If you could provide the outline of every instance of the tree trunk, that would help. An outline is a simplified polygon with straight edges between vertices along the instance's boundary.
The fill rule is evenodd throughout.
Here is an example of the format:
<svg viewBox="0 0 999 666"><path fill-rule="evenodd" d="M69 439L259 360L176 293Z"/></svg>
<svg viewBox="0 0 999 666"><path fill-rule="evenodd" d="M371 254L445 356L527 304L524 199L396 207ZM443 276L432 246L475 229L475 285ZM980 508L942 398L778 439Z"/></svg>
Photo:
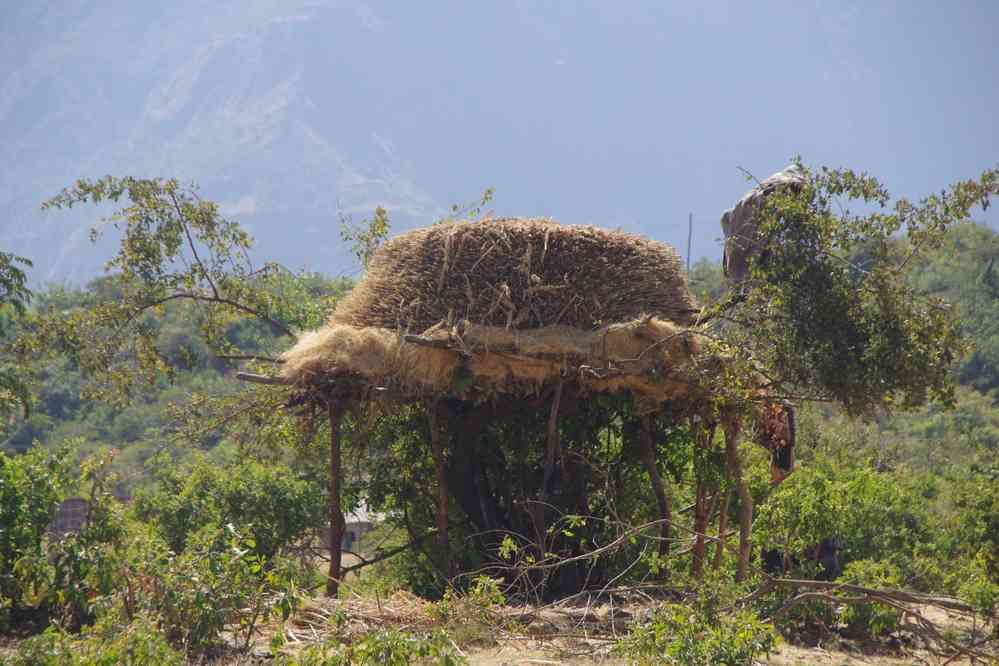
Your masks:
<svg viewBox="0 0 999 666"><path fill-rule="evenodd" d="M438 546L442 554L443 562L442 572L450 578L453 574L452 561L450 555L448 528L449 501L444 452L440 436L440 421L438 413L438 406L435 401L428 409L431 445L434 460L438 490L436 521Z"/></svg>
<svg viewBox="0 0 999 666"><path fill-rule="evenodd" d="M741 425L737 419L731 418L725 424L726 454L728 470L735 485L740 500L739 521L739 553L736 580L740 582L747 578L751 546L751 531L753 516L753 500L749 492L748 485L742 477L741 466L738 454L738 439Z"/></svg>
<svg viewBox="0 0 999 666"><path fill-rule="evenodd" d="M326 597L337 597L340 580L342 559L342 540L345 524L340 502L341 488L341 451L340 432L344 408L341 403L331 401L328 406L330 433L330 455L328 488L329 494L330 554L329 572L326 586Z"/></svg>
<svg viewBox="0 0 999 666"><path fill-rule="evenodd" d="M718 527L718 538L712 568L716 571L720 569L726 544L728 533L728 512L732 494L732 489L727 487L722 503L719 514ZM726 479L730 479L730 473L726 464Z"/></svg>
<svg viewBox="0 0 999 666"><path fill-rule="evenodd" d="M641 418L639 439L642 461L649 475L658 506L661 521L660 530L659 554L665 557L669 555L672 521L670 501L658 469L652 432L652 419L648 414Z"/></svg>

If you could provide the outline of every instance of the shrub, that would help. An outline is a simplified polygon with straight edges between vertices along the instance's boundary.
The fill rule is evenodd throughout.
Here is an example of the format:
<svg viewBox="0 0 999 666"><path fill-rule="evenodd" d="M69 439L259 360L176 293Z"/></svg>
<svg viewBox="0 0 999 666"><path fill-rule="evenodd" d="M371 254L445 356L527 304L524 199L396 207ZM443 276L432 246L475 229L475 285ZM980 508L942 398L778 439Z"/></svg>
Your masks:
<svg viewBox="0 0 999 666"><path fill-rule="evenodd" d="M877 603L851 604L843 606L840 612L840 618L849 633L858 637L877 636L889 634L898 628L901 617L899 609ZM859 560L848 564L841 579L842 582L877 589L901 587L902 575L898 568L890 563Z"/></svg>
<svg viewBox="0 0 999 666"><path fill-rule="evenodd" d="M407 666L411 664L434 664L442 666L456 666L467 663L444 633L438 632L425 637L395 630L387 630L367 634L351 643L329 642L316 647L307 648L294 657L279 658L276 663L280 666Z"/></svg>
<svg viewBox="0 0 999 666"><path fill-rule="evenodd" d="M174 552L184 551L189 536L208 525L232 525L251 540L253 552L267 563L307 531L324 523L325 509L324 490L320 484L301 479L287 466L248 461L229 466L221 466L201 457L189 466L179 467L162 459L156 460L155 481L151 488L138 493L135 502L135 513L140 520L155 524Z"/></svg>
<svg viewBox="0 0 999 666"><path fill-rule="evenodd" d="M255 553L252 538L240 535L233 526L208 525L189 536L187 548L179 555L170 550L165 542L147 528L144 534L136 534L131 541L119 574L119 587L114 594L103 599L103 616L127 623L144 616L157 618L166 638L189 653L203 652L219 644L223 631L229 628L244 647L248 645L259 625L278 612L285 619L299 603L293 573L283 566L265 567L263 559Z"/></svg>
<svg viewBox="0 0 999 666"><path fill-rule="evenodd" d="M616 645L618 653L640 665L667 664L682 666L750 666L758 655L767 654L777 645L778 636L771 623L761 621L751 610L743 609L730 614L722 614L680 604L665 604L655 610L650 621L633 628L629 634Z"/></svg>
<svg viewBox="0 0 999 666"><path fill-rule="evenodd" d="M10 666L181 666L186 662L181 654L172 648L154 621L146 617L139 617L125 627L110 627L98 625L76 638L56 627L51 627L43 633L22 642L9 662Z"/></svg>
<svg viewBox="0 0 999 666"><path fill-rule="evenodd" d="M777 548L793 554L800 554L826 538L837 537L845 543L839 559L842 566L856 560L888 561L899 567L905 582L916 577L911 561L918 545L931 540L925 500L899 482L899 478L866 468L836 468L820 461L799 470L775 489L760 507L754 526L754 538L763 548Z"/></svg>
<svg viewBox="0 0 999 666"><path fill-rule="evenodd" d="M36 449L22 455L10 456L0 451L0 630L7 627L12 614L36 604L32 598L37 596L34 567L28 564L44 561L44 545L46 532L69 480L69 449L62 449L56 453Z"/></svg>

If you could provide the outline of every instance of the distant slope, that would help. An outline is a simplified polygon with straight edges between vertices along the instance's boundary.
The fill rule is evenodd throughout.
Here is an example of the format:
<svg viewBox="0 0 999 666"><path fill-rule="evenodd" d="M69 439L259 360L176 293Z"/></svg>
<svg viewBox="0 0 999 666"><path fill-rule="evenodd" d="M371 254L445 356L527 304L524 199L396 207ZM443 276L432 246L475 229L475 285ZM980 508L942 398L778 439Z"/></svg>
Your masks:
<svg viewBox="0 0 999 666"><path fill-rule="evenodd" d="M0 179L0 246L34 258L37 280L84 280L95 274L108 251L89 247L87 229L100 214L93 210L40 214L38 204L77 178L127 174L175 176L200 183L206 197L219 201L256 236L264 256L300 266L306 256L314 269L334 273L348 265L339 251L338 213L365 214L376 205L386 206L400 225L431 219L442 208L423 190L376 121L364 122L365 96L351 89L352 76L337 76L332 65L374 34L363 4L268 1L249 2L171 2L169 10L157 3L55 3L44 9L16 3L0 12ZM335 37L345 32L355 36L348 45Z"/></svg>

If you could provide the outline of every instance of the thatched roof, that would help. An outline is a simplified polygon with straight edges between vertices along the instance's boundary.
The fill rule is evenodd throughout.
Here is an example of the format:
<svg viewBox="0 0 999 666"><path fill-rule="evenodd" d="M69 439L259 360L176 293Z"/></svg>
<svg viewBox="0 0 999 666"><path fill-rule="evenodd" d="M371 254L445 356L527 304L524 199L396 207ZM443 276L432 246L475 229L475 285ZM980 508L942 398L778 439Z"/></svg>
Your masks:
<svg viewBox="0 0 999 666"><path fill-rule="evenodd" d="M409 394L459 394L476 385L492 392L521 392L566 376L593 390L629 390L645 398L661 402L686 391L681 370L697 352L697 342L685 331L696 313L677 254L669 246L632 235L585 226L564 226L542 219L504 219L472 223L443 224L410 232L389 240L374 256L363 279L338 305L327 327L305 335L284 357L283 377L302 388L324 384L336 377L365 381L369 386L391 387Z"/></svg>
<svg viewBox="0 0 999 666"><path fill-rule="evenodd" d="M419 333L441 322L467 320L480 325L519 329L564 325L590 331L609 323L629 321L648 314L685 326L690 324L698 311L691 298L678 254L668 245L634 235L587 226L561 225L547 219L499 219L473 223L449 223L418 229L391 239L375 254L362 281L336 308L331 323L402 330Z"/></svg>

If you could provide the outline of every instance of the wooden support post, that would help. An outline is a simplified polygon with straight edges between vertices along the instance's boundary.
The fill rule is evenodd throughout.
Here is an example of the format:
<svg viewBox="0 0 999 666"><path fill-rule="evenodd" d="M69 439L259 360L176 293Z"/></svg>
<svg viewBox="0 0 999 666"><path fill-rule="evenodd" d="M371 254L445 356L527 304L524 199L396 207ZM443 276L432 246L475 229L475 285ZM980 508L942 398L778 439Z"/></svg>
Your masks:
<svg viewBox="0 0 999 666"><path fill-rule="evenodd" d="M341 573L342 555L342 539L345 527L345 522L341 507L341 448L340 433L344 408L342 403L330 400L328 407L330 434L330 454L328 488L329 493L328 506L330 529L330 559L328 577L326 587L326 596L335 598L338 594Z"/></svg>
<svg viewBox="0 0 999 666"><path fill-rule="evenodd" d="M728 471L734 483L740 500L739 523L739 553L736 580L740 582L747 579L751 547L751 531L754 506L746 481L742 478L741 465L738 454L738 441L741 425L737 417L729 417L724 424L726 445L726 458Z"/></svg>
<svg viewBox="0 0 999 666"><path fill-rule="evenodd" d="M450 554L448 527L449 519L449 496L446 475L444 452L440 435L439 404L435 401L428 406L429 422L431 445L435 466L438 493L436 514L437 542L443 558L443 566L442 571L450 578L453 574L453 565Z"/></svg>
<svg viewBox="0 0 999 666"><path fill-rule="evenodd" d="M714 558L712 565L713 570L719 570L721 566L728 533L728 512L731 501L732 491L731 487L727 487L719 512L718 527L718 538ZM730 481L730 471L726 463L726 481Z"/></svg>
<svg viewBox="0 0 999 666"><path fill-rule="evenodd" d="M692 575L695 580L700 580L703 576L704 565L706 550L706 534L710 517L711 509L709 505L709 490L702 473L698 470L696 484L694 514L694 526L695 538L692 555ZM705 449L712 447L715 431L715 426L704 423L694 423L695 446Z"/></svg>
<svg viewBox="0 0 999 666"><path fill-rule="evenodd" d="M658 551L661 556L668 556L671 544L672 518L670 501L663 481L659 473L656 457L651 416L646 415L641 418L639 438L642 460L650 479L659 509L659 517L662 522L660 526L660 539Z"/></svg>
<svg viewBox="0 0 999 666"><path fill-rule="evenodd" d="M546 452L543 470L543 481L538 500L534 505L532 514L536 536L539 562L545 558L545 541L547 534L547 527L546 516L550 487L555 470L555 461L559 446L558 417L563 388L563 382L561 378L555 386L550 411L548 423Z"/></svg>
<svg viewBox="0 0 999 666"><path fill-rule="evenodd" d="M563 381L560 379L556 385L548 422L547 441L546 455L544 469L543 488L542 492L546 498L549 493L551 480L554 473L555 467L555 459L559 446L559 437L557 420L559 411L563 387Z"/></svg>

